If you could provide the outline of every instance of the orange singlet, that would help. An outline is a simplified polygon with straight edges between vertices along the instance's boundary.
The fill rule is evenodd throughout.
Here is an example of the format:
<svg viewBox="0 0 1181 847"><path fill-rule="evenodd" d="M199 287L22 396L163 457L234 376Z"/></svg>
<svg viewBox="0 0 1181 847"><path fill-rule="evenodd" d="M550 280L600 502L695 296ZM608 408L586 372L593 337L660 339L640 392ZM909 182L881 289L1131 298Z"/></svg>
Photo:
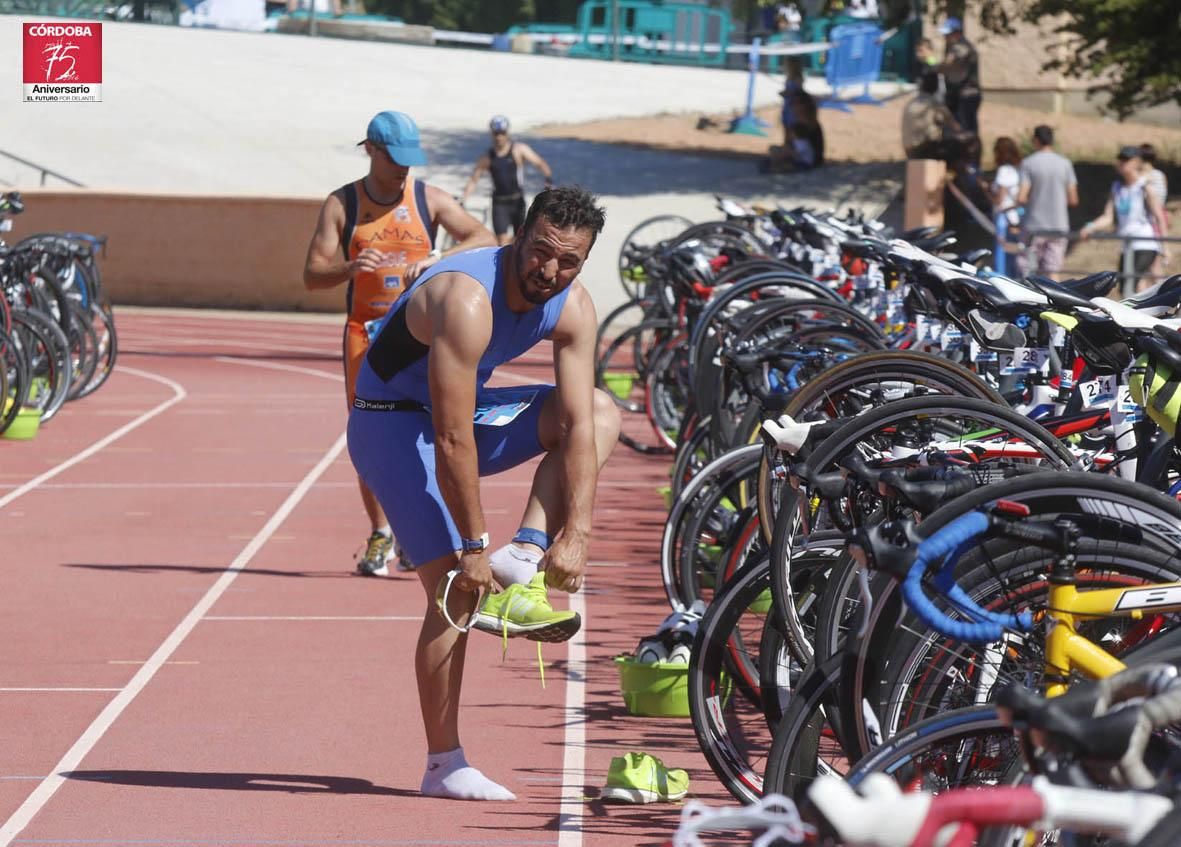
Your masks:
<svg viewBox="0 0 1181 847"><path fill-rule="evenodd" d="M349 282L346 296L348 313L344 337L344 360L348 400L351 408L357 372L370 342L364 323L382 318L404 289L403 276L409 266L428 257L434 245L435 234L426 200L425 184L407 175L401 199L393 205L378 204L368 194L363 179L346 185L340 189L343 196L346 219L342 239L346 260L352 261L363 249L372 248L395 256L391 264L371 272L358 272Z"/></svg>

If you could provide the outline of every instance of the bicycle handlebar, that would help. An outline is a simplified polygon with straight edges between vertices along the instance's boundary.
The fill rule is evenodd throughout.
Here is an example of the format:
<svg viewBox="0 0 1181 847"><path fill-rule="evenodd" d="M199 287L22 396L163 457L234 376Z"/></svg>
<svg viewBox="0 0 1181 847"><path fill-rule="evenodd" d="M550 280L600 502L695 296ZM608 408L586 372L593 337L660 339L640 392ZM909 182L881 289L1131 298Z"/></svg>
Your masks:
<svg viewBox="0 0 1181 847"><path fill-rule="evenodd" d="M1157 776L1145 763L1145 756L1152 733L1181 722L1181 687L1176 666L1166 663L1153 663L1127 669L1107 678L1076 686L1060 697L1047 699L1014 684L1002 689L998 698L998 711L1004 722L1022 731L1037 729L1043 733L1044 747L1069 755L1090 766L1100 765L1101 782L1106 785L1121 785L1150 790L1157 785ZM1136 698L1147 698L1137 703L1125 703Z"/></svg>
<svg viewBox="0 0 1181 847"><path fill-rule="evenodd" d="M892 778L875 772L860 784L862 795L838 777L827 775L818 778L809 789L808 797L848 847L933 847L937 844L969 846L980 828L990 826L1025 826L1045 830L1063 828L1079 833L1104 834L1135 844L1174 808L1172 799L1145 792L1111 792L1053 785L1044 776L1035 777L1029 785L956 788L934 795L923 793L902 793ZM958 825L950 838L940 839L946 827Z"/></svg>
<svg viewBox="0 0 1181 847"><path fill-rule="evenodd" d="M974 540L984 534L991 525L991 518L983 512L973 511L956 519L921 542L903 585L903 594L907 603L924 624L943 635L968 643L989 644L1000 640L1006 628L1028 632L1032 630L1032 616L1027 612L1016 614L1000 614L980 607L955 581L954 571L959 552ZM954 619L940 609L923 592L922 581L927 569L942 560L942 564L933 581L935 588L966 615L975 618L975 622Z"/></svg>

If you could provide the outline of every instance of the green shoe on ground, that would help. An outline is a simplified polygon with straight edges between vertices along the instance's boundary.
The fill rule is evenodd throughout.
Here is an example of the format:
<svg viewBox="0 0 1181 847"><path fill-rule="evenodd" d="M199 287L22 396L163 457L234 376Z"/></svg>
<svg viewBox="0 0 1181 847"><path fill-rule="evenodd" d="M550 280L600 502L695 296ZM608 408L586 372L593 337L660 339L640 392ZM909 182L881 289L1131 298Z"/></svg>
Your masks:
<svg viewBox="0 0 1181 847"><path fill-rule="evenodd" d="M680 769L669 769L658 759L648 754L637 752L630 752L625 755L613 758L610 764L605 788L601 792L601 800L642 804L683 799L688 794L689 780L687 772Z"/></svg>
<svg viewBox="0 0 1181 847"><path fill-rule="evenodd" d="M498 594L489 594L482 604L473 623L474 628L492 634L509 638L520 637L542 642L564 642L580 630L581 617L574 611L554 611L548 600L544 572L538 572L528 584L513 584Z"/></svg>

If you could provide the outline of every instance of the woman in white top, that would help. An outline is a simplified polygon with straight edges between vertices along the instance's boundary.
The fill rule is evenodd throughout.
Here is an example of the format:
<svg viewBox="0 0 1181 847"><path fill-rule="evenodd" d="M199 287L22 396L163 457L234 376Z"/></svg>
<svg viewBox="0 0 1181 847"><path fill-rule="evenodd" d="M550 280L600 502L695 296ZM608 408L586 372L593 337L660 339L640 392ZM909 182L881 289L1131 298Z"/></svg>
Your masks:
<svg viewBox="0 0 1181 847"><path fill-rule="evenodd" d="M1015 141L1009 137L998 137L994 145L994 158L997 168L993 181L987 187L992 202L994 219L1003 212L1009 225L1015 230L1019 227L1020 221L1019 203L1017 199L1020 186L1020 174L1021 156Z"/></svg>
<svg viewBox="0 0 1181 847"><path fill-rule="evenodd" d="M1163 207L1153 192L1148 190L1147 181L1141 173L1142 163L1139 147L1127 146L1120 149L1116 169L1121 178L1114 182L1103 213L1082 228L1080 235L1084 241L1097 229L1115 227L1118 234L1129 239L1123 243L1133 251L1133 264L1137 282L1136 291L1142 291L1152 284L1152 278L1146 275L1161 252L1161 242L1156 239L1157 233L1167 231Z"/></svg>

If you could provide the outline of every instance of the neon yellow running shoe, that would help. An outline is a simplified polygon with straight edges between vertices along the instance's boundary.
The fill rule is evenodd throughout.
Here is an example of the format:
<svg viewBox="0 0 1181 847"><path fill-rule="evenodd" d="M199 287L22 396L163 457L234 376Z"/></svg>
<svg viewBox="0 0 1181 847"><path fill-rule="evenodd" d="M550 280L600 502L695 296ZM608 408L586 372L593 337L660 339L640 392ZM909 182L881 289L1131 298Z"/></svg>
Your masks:
<svg viewBox="0 0 1181 847"><path fill-rule="evenodd" d="M614 757L610 764L605 788L601 792L601 800L642 804L683 799L688 794L689 776L685 770L666 768L662 761L648 754L637 752L630 752L622 756Z"/></svg>
<svg viewBox="0 0 1181 847"><path fill-rule="evenodd" d="M548 599L544 572L539 572L526 584L513 584L498 594L489 594L484 600L473 622L473 628L507 638L520 637L543 642L564 642L578 632L581 626L581 617L574 611L554 611Z"/></svg>

